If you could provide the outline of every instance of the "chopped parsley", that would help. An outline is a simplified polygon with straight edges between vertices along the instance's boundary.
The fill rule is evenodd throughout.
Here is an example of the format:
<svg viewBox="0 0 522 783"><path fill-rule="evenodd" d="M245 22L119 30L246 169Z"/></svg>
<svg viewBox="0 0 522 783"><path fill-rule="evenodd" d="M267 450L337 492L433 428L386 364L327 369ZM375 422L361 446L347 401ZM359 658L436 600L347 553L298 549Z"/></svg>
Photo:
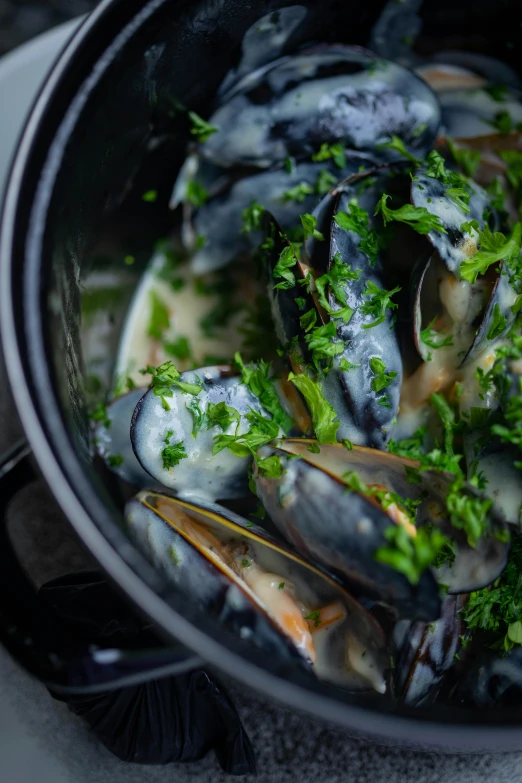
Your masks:
<svg viewBox="0 0 522 783"><path fill-rule="evenodd" d="M312 237L317 240L324 241L324 235L316 229L317 221L316 217L311 214L306 213L306 214L300 216L301 223L303 228L304 235L304 239L306 242L307 237Z"/></svg>
<svg viewBox="0 0 522 783"><path fill-rule="evenodd" d="M259 447L268 443L276 438L279 434L279 426L275 421L267 418L253 410L250 410L245 417L251 426L248 432L239 435L234 433L234 435L225 433L214 436L214 442L212 452L213 457L224 449L228 449L236 456L241 457L256 456L256 452Z"/></svg>
<svg viewBox="0 0 522 783"><path fill-rule="evenodd" d="M496 83L492 83L487 85L482 88L494 101L500 103L504 102L508 94L508 89L505 85Z"/></svg>
<svg viewBox="0 0 522 783"><path fill-rule="evenodd" d="M192 437L196 438L197 434L203 427L205 416L204 412L201 409L199 401L197 397L193 397L190 401L186 406L187 410L192 414L193 420Z"/></svg>
<svg viewBox="0 0 522 783"><path fill-rule="evenodd" d="M339 364L339 370L344 371L342 372L348 371L359 368L361 364L355 364L343 357L340 361Z"/></svg>
<svg viewBox="0 0 522 783"><path fill-rule="evenodd" d="M297 375L291 372L288 376L288 380L292 382L301 393L305 399L309 408L313 423L315 434L319 444L336 443L336 434L340 423L337 417L336 411L324 397L319 384L304 374Z"/></svg>
<svg viewBox="0 0 522 783"><path fill-rule="evenodd" d="M279 590L283 590L285 586L285 582L281 582L280 584L279 582L278 588Z"/></svg>
<svg viewBox="0 0 522 783"><path fill-rule="evenodd" d="M111 421L109 418L106 404L102 402L98 402L90 414L90 418L92 421L99 422L107 429L110 429L111 425Z"/></svg>
<svg viewBox="0 0 522 783"><path fill-rule="evenodd" d="M323 195L327 193L333 185L337 184L337 178L326 169L322 169L319 173L316 181L315 190L318 195Z"/></svg>
<svg viewBox="0 0 522 783"><path fill-rule="evenodd" d="M262 360L245 365L240 354L236 353L234 357L235 362L241 373L243 382L258 399L261 405L272 417L277 426L281 428L286 435L293 427L293 422L291 418L284 410L282 406L272 379L270 378L271 368L271 364Z"/></svg>
<svg viewBox="0 0 522 783"><path fill-rule="evenodd" d="M500 150L498 154L507 165L506 175L511 185L515 190L519 190L522 186L522 152L515 150Z"/></svg>
<svg viewBox="0 0 522 783"><path fill-rule="evenodd" d="M284 247L279 256L279 258L273 270L272 275L275 279L280 279L282 281L273 286L276 289L286 289L293 288L296 283L295 274L290 270L298 263L293 248L289 245Z"/></svg>
<svg viewBox="0 0 522 783"><path fill-rule="evenodd" d="M154 190L150 190L145 192L142 196L142 200L147 203L153 203L157 201L158 195L158 191Z"/></svg>
<svg viewBox="0 0 522 783"><path fill-rule="evenodd" d="M304 616L304 619L314 623L314 627L319 627L321 623L320 616L320 612L319 610L315 610Z"/></svg>
<svg viewBox="0 0 522 783"><path fill-rule="evenodd" d="M384 362L378 357L370 357L369 363L370 369L373 374L371 385L372 390L377 393L387 388L393 381L397 374L397 372L386 372L386 367Z"/></svg>
<svg viewBox="0 0 522 783"><path fill-rule="evenodd" d="M480 163L481 153L479 150L470 150L458 148L452 140L448 138L447 143L448 148L453 158L457 164L461 166L467 176L473 177L477 170Z"/></svg>
<svg viewBox="0 0 522 783"><path fill-rule="evenodd" d="M107 462L110 467L116 468L121 466L124 462L124 458L122 455L116 454L112 454L107 457Z"/></svg>
<svg viewBox="0 0 522 783"><path fill-rule="evenodd" d="M493 120L486 120L487 123L496 130L497 130L500 135L506 135L514 130L518 131L522 131L522 123L514 123L512 118L508 111L502 110L495 114Z"/></svg>
<svg viewBox="0 0 522 783"><path fill-rule="evenodd" d="M450 187L446 189L445 194L458 208L467 213L471 211L469 206L470 194L469 190L463 187Z"/></svg>
<svg viewBox="0 0 522 783"><path fill-rule="evenodd" d="M361 237L359 245L360 250L366 254L370 261L370 266L374 266L377 259L380 248L380 241L377 232L370 225L368 212L352 201L349 206L349 212L341 211L337 212L334 217L335 223L342 229L355 232Z"/></svg>
<svg viewBox="0 0 522 783"><path fill-rule="evenodd" d="M150 313L147 334L154 339L161 340L165 331L169 329L170 323L169 309L165 304L156 291L152 290L150 293Z"/></svg>
<svg viewBox="0 0 522 783"><path fill-rule="evenodd" d="M209 197L208 190L201 184L196 181L189 181L187 185L186 200L196 208L198 208L205 204Z"/></svg>
<svg viewBox="0 0 522 783"><path fill-rule="evenodd" d="M207 122L196 113L189 110L188 115L191 122L191 129L190 131L191 135L195 136L199 142L203 143L212 135L218 131L218 129Z"/></svg>
<svg viewBox="0 0 522 783"><path fill-rule="evenodd" d="M188 457L182 440L173 444L169 443L174 434L174 430L169 430L164 439L165 446L162 451L161 454L164 469L169 470L178 465L181 460Z"/></svg>
<svg viewBox="0 0 522 783"><path fill-rule="evenodd" d="M439 349L444 347L453 346L453 338L451 334L445 337L442 336L438 331L433 328L436 321L438 320L436 315L424 330L420 330L420 337L422 342L429 347L433 349Z"/></svg>
<svg viewBox="0 0 522 783"><path fill-rule="evenodd" d="M363 329L368 329L382 324L386 318L386 311L395 309L399 306L390 299L401 290L400 285L390 291L381 288L371 281L367 281L365 290L362 294L366 297L366 301L358 308L363 315L373 316L375 320L368 324L363 324Z"/></svg>
<svg viewBox="0 0 522 783"><path fill-rule="evenodd" d="M516 645L522 643L521 627L522 615L522 543L519 535L513 535L510 555L506 566L502 574L492 585L470 594L469 599L461 611L461 616L468 630L472 631L481 630L484 634L486 645L499 651L508 651Z"/></svg>
<svg viewBox="0 0 522 783"><path fill-rule="evenodd" d="M308 332L304 338L307 345L311 353L313 363L318 372L326 372L331 369L334 357L343 353L344 349L344 345L337 337L337 331L333 321L330 321L324 325L310 327ZM326 362L325 367L322 367L322 362Z"/></svg>
<svg viewBox="0 0 522 783"><path fill-rule="evenodd" d="M387 194L383 194L376 206L375 215L381 213L385 227L388 222L395 221L405 223L418 233L423 235L428 233L433 230L443 233L447 233L438 216L431 214L425 207L415 207L409 204L405 204L397 209L391 209L385 204L392 197Z"/></svg>
<svg viewBox="0 0 522 783"><path fill-rule="evenodd" d="M460 268L461 277L471 283L475 283L479 274L483 276L490 266L501 261L509 264L519 257L522 241L522 223L516 223L509 239L499 232L492 233L487 225L482 233L480 231L478 241L481 249L471 257L462 261Z"/></svg>
<svg viewBox="0 0 522 783"><path fill-rule="evenodd" d="M491 322L485 339L493 340L500 336L505 330L507 326L507 318L503 316L498 303L495 303Z"/></svg>
<svg viewBox="0 0 522 783"><path fill-rule="evenodd" d="M333 159L336 166L341 169L345 168L346 164L345 148L339 143L330 144L326 143L322 143L319 151L312 155L312 161L317 162Z"/></svg>
<svg viewBox="0 0 522 783"><path fill-rule="evenodd" d="M259 230L261 227L261 223L265 210L256 200L251 205L242 211L242 233L248 233Z"/></svg>
<svg viewBox="0 0 522 783"><path fill-rule="evenodd" d="M492 426L492 433L500 437L503 442L510 443L520 448L522 445L522 376L518 377L518 394L509 397L504 413L505 424L496 424Z"/></svg>
<svg viewBox="0 0 522 783"><path fill-rule="evenodd" d="M240 420L240 413L235 409L226 405L224 401L217 403L209 402L205 416L207 428L208 429L218 425L224 432L234 423L239 424Z"/></svg>
<svg viewBox="0 0 522 783"><path fill-rule="evenodd" d="M399 153L403 157L408 160L418 165L420 162L415 156L408 151L403 141L397 136L393 134L391 141L378 146L385 148L391 149Z"/></svg>
<svg viewBox="0 0 522 783"><path fill-rule="evenodd" d="M450 543L446 536L436 528L423 527L418 529L415 536L411 536L401 524L394 524L384 530L383 534L389 545L381 547L376 551L374 556L376 561L387 565L405 576L412 585L417 585L426 569L438 562L441 554L445 551Z"/></svg>
<svg viewBox="0 0 522 783"><path fill-rule="evenodd" d="M201 382L197 383L188 382L181 380L182 376L173 363L169 360L156 368L150 365L139 371L143 375L148 374L152 375L150 387L153 390L155 395L161 398L163 408L168 411L171 408L166 398L173 397L173 386L179 388L182 392L190 394L195 396L200 394L202 387Z"/></svg>
<svg viewBox="0 0 522 783"><path fill-rule="evenodd" d="M463 233L473 234L473 231L479 231L480 227L478 220L474 219L470 221L466 221L461 224L460 229Z"/></svg>
<svg viewBox="0 0 522 783"><path fill-rule="evenodd" d="M283 474L283 468L280 457L277 455L273 455L265 458L256 457L256 465L259 475L266 478L280 478Z"/></svg>
<svg viewBox="0 0 522 783"><path fill-rule="evenodd" d="M307 182L302 181L293 187L288 189L282 194L281 199L282 201L287 202L292 201L296 203L302 203L307 197L315 192L315 188Z"/></svg>
<svg viewBox="0 0 522 783"><path fill-rule="evenodd" d="M183 336L179 336L174 342L164 343L164 349L166 353L176 359L183 360L190 358L191 354L191 348L187 337Z"/></svg>

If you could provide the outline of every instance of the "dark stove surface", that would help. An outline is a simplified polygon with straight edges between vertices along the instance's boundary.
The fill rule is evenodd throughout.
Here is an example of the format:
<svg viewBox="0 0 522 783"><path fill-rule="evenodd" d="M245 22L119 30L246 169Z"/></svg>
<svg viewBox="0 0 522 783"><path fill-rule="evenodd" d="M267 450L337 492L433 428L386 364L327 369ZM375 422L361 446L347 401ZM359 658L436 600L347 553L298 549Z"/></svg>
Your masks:
<svg viewBox="0 0 522 783"><path fill-rule="evenodd" d="M522 779L521 753L498 756L442 756L434 753L424 754L360 742L302 716L290 713L229 682L227 686L255 747L258 761L259 783L324 783L409 783L519 783ZM220 771L212 754L197 764L143 767L122 762L110 755L89 732L81 720L71 714L63 704L54 701L40 684L30 678L0 648L0 780L10 783L107 783L167 783L204 783L228 780ZM40 480L15 499L10 512L10 524L16 546L37 585L59 575L90 566L91 562L70 533L67 522ZM0 54L5 52L46 29L90 10L97 4L97 0L0 0ZM8 391L4 367L0 355L0 453L22 435Z"/></svg>

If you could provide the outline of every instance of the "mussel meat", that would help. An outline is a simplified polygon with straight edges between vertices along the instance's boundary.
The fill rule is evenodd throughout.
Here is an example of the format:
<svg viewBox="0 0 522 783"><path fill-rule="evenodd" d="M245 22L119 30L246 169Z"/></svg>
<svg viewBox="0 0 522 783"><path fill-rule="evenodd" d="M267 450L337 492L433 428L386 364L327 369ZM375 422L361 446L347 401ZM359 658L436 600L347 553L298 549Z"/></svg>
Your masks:
<svg viewBox="0 0 522 783"><path fill-rule="evenodd" d="M225 627L282 660L296 660L310 666L318 677L355 690L372 688L384 693L387 659L383 634L375 620L342 588L313 565L268 535L265 531L217 504L192 503L154 492L143 491L126 506L126 522L132 538L146 557L190 600L218 618Z"/></svg>

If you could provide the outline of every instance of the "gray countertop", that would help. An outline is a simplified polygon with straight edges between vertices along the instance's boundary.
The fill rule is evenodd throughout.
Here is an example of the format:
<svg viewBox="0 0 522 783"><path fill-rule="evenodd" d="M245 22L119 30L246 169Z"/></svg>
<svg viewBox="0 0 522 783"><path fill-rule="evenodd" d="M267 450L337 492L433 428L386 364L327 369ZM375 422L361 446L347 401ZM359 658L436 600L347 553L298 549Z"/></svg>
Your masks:
<svg viewBox="0 0 522 783"><path fill-rule="evenodd" d="M425 754L361 742L300 715L291 713L231 684L230 692L256 748L260 783L284 783L289 780L307 783L351 781L355 783L515 783L522 780L522 754L445 756L433 753ZM6 783L106 783L161 783L168 781L197 783L231 780L221 773L213 755L196 764L161 767L143 767L122 762L114 758L97 742L80 719L70 714L64 705L53 700L43 686L32 679L0 648L0 779ZM10 525L17 549L22 554L37 584L90 562L72 536L66 522L42 482L37 482L16 498L10 511ZM24 0L0 0L0 53L48 27L88 10L97 3L93 0L55 0L28 2ZM5 372L0 358L0 451L19 437L21 431L6 390Z"/></svg>

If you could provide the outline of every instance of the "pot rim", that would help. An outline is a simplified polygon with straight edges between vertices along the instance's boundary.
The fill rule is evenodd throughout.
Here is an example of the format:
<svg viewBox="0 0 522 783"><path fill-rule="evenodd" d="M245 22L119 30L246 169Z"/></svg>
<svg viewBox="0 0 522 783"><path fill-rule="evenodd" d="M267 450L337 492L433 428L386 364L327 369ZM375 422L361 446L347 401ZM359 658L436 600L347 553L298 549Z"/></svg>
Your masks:
<svg viewBox="0 0 522 783"><path fill-rule="evenodd" d="M182 639L184 645L202 655L207 662L279 703L348 730L383 740L397 740L406 745L420 744L425 748L450 751L507 750L522 746L521 725L482 721L478 723L432 720L429 710L383 712L373 708L350 704L324 694L311 680L307 687L289 681L237 654L205 633L176 611L129 565L116 545L119 541L108 539L93 520L107 515L107 510L96 496L72 443L55 396L45 352L38 274L41 259L30 239L44 230L46 211L35 211L38 175L31 171L31 160L38 147L46 159L57 130L62 127L66 112L59 109L63 82L73 74L76 91L94 63L89 43L117 10L120 18L119 31L138 30L142 20L162 7L167 0L134 1L132 10L130 0L103 0L73 35L46 80L27 121L11 167L0 223L0 328L7 372L20 419L43 476L76 532L109 576L140 609L170 638ZM23 330L17 322L12 287L16 264L24 269L24 309ZM16 226L22 214L30 227L27 237L20 241ZM65 453L58 459L48 432L63 443ZM29 365L24 367L23 352L28 354ZM110 36L107 46L116 41L117 33ZM89 514L85 498L89 498Z"/></svg>

